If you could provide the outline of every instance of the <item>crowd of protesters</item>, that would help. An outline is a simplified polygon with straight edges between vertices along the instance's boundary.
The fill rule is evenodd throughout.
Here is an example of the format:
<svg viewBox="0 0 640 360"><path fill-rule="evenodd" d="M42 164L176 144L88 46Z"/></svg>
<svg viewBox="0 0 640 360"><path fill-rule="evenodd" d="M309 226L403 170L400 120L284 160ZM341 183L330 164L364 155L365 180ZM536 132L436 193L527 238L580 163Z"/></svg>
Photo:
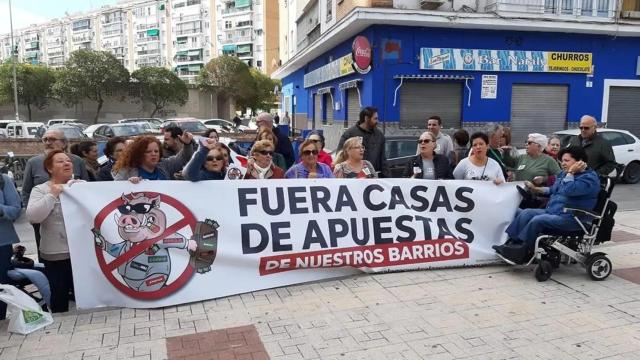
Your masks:
<svg viewBox="0 0 640 360"><path fill-rule="evenodd" d="M98 165L98 151L96 142L81 142L68 149L68 142L62 131L48 130L42 138L44 152L30 159L26 164L21 200L12 181L3 181L0 193L0 231L7 235L0 238L0 282L7 282L8 261L18 240L12 222L19 216L21 207L26 206L26 216L33 225L38 255L51 287L47 303L53 312L68 311L68 298L74 298L70 256L59 198L65 187L79 181L128 181L134 184L144 180L167 180L184 179L194 182L206 180L329 178L365 179L390 177L385 155L385 136L378 127L378 110L367 106L360 113L358 123L344 131L339 141L335 158L325 151L325 138L321 132L312 131L298 148L298 161L287 131L281 131L270 114L264 113L257 116L258 133L249 153L244 174L231 157L229 147L221 142L217 131L211 130L199 138L176 127L164 129L164 143L153 136L142 136L132 139L116 137L109 140L103 150L107 161ZM489 124L485 130L472 133L460 128L450 136L442 131L442 119L434 114L425 119L425 131L418 138L416 155L407 161L402 177L414 179L433 180L457 179L487 181L499 186L508 181L524 181L531 193L551 195L547 205L520 212L508 229L509 242L496 248L499 252L511 244L521 242L529 244L542 226L571 228L570 219L557 210L566 205L594 206L599 186L599 175L607 175L616 165L611 147L597 132L595 118L585 115L580 122L581 133L562 148L558 137L534 133L528 135L525 154L519 154L511 144L511 132L500 124ZM0 302L0 319L4 317L4 310ZM288 125L289 121L287 113L282 121Z"/></svg>

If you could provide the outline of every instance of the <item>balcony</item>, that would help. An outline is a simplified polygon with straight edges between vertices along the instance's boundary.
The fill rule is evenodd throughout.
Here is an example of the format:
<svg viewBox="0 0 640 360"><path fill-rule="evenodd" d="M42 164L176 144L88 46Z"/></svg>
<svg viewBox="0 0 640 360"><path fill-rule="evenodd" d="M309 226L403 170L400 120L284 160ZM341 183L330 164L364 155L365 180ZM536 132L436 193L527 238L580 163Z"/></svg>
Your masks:
<svg viewBox="0 0 640 360"><path fill-rule="evenodd" d="M136 25L136 30L142 30L153 29L157 29L159 24L156 22L157 23L145 24L140 24Z"/></svg>
<svg viewBox="0 0 640 360"><path fill-rule="evenodd" d="M136 44L140 44L144 43L160 41L158 36L148 36L150 37L137 38L135 42Z"/></svg>
<svg viewBox="0 0 640 360"><path fill-rule="evenodd" d="M192 28L190 29L186 29L176 30L175 33L177 36L186 35L198 34L202 33L202 28Z"/></svg>
<svg viewBox="0 0 640 360"><path fill-rule="evenodd" d="M250 36L239 36L233 37L230 39L226 39L222 40L222 44L229 44L246 43L250 43L254 41L253 36L249 35Z"/></svg>
<svg viewBox="0 0 640 360"><path fill-rule="evenodd" d="M101 20L101 24L105 25L110 24L122 23L126 19L122 16L118 16L120 17L108 18L110 19L104 19L104 16Z"/></svg>
<svg viewBox="0 0 640 360"><path fill-rule="evenodd" d="M203 49L197 49L199 50L179 51L177 52L173 60L177 63L203 63Z"/></svg>
<svg viewBox="0 0 640 360"><path fill-rule="evenodd" d="M581 17L613 19L615 12L615 0L489 0L485 8L485 12L497 12L502 15L510 13L519 15L544 16L549 18L560 17L572 17L570 18Z"/></svg>
<svg viewBox="0 0 640 360"><path fill-rule="evenodd" d="M248 6L248 7L235 8L235 7L221 10L221 13L223 17L228 16L248 13L253 11L253 7L252 6Z"/></svg>

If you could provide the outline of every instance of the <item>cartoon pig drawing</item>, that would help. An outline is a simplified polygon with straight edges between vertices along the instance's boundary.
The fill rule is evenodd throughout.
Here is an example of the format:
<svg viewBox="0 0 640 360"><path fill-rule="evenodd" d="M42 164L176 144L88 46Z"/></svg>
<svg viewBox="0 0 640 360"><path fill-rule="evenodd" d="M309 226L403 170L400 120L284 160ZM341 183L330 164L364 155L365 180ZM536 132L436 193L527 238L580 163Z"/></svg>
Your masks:
<svg viewBox="0 0 640 360"><path fill-rule="evenodd" d="M122 195L123 205L117 207L118 213L113 216L118 228L118 234L125 241L115 244L109 243L103 239L98 230L94 230L96 246L101 248L113 257L118 257L145 240L155 238L163 234L167 227L165 214L160 208L161 200L160 195L151 197L143 193L132 193L128 196ZM178 233L174 233L167 236L142 252L138 255L119 266L117 270L129 287L137 291L150 292L158 290L166 284L171 273L171 261L168 249L173 248L196 251L197 244L194 240L190 240Z"/></svg>

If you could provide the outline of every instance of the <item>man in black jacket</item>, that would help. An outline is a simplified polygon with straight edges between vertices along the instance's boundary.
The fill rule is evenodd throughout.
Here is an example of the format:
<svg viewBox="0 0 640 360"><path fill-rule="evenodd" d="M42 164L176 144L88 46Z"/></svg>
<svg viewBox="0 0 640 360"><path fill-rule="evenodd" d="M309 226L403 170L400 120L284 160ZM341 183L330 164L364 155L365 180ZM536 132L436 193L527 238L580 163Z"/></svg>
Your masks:
<svg viewBox="0 0 640 360"><path fill-rule="evenodd" d="M597 133L597 123L595 118L589 115L583 115L580 121L580 135L571 138L567 147L572 146L579 146L583 147L587 154L587 162L588 166L596 171L599 175L608 176L617 166L614 153L610 143Z"/></svg>
<svg viewBox="0 0 640 360"><path fill-rule="evenodd" d="M378 110L373 107L366 107L360 112L358 123L345 131L340 139L337 149L341 150L345 141L350 138L358 136L362 138L362 143L365 148L364 159L369 161L379 173L379 177L389 177L389 174L386 162L385 149L385 135L377 128L378 120Z"/></svg>
<svg viewBox="0 0 640 360"><path fill-rule="evenodd" d="M275 152L283 155L286 164L288 168L292 166L294 162L293 148L292 147L291 142L286 133L282 132L278 128L273 126L274 121L272 115L268 113L262 113L258 115L256 121L256 125L259 127L258 132L263 128L271 129L277 138L277 146Z"/></svg>

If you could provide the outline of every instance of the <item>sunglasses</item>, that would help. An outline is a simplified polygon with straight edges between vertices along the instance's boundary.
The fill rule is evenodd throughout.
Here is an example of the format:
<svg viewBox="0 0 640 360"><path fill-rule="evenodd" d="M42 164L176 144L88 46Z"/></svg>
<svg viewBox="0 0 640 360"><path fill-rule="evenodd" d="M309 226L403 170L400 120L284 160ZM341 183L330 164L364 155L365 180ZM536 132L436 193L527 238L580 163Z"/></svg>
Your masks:
<svg viewBox="0 0 640 360"><path fill-rule="evenodd" d="M43 139L42 137L42 142L45 143L50 142L61 141L63 140L59 138L45 137Z"/></svg>
<svg viewBox="0 0 640 360"><path fill-rule="evenodd" d="M579 129L582 130L588 130L592 128L592 126L579 126Z"/></svg>
<svg viewBox="0 0 640 360"><path fill-rule="evenodd" d="M262 150L260 151L256 151L259 153L265 156L273 156L274 152L275 151Z"/></svg>
<svg viewBox="0 0 640 360"><path fill-rule="evenodd" d="M313 155L315 155L313 156L318 155L318 151L316 150L306 150L302 151L302 153L305 157L306 156Z"/></svg>
<svg viewBox="0 0 640 360"><path fill-rule="evenodd" d="M417 140L417 143L420 144L427 144L432 142L432 140L428 139L421 139Z"/></svg>
<svg viewBox="0 0 640 360"><path fill-rule="evenodd" d="M206 159L206 161L214 161L214 160L218 161L222 161L226 158L223 156L207 156Z"/></svg>
<svg viewBox="0 0 640 360"><path fill-rule="evenodd" d="M121 214L127 215L133 212L137 214L145 214L150 212L154 205L150 204L126 204L124 205L118 206L117 209Z"/></svg>

